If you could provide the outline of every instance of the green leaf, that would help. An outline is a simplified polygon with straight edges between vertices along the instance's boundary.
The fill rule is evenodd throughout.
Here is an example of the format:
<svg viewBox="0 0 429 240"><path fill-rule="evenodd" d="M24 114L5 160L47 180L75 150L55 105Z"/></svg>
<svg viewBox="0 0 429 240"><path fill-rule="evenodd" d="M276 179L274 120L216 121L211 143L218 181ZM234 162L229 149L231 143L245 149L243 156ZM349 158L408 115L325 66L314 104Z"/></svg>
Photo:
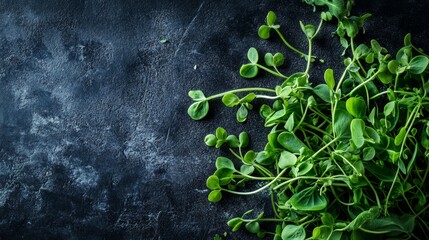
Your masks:
<svg viewBox="0 0 429 240"><path fill-rule="evenodd" d="M278 164L279 168L283 169L294 166L295 165L297 161L297 157L293 154L287 151L282 151L279 159Z"/></svg>
<svg viewBox="0 0 429 240"><path fill-rule="evenodd" d="M343 101L339 101L336 108L335 115L334 130L337 136L346 136L350 134L350 124L353 118L352 117L345 108L345 104Z"/></svg>
<svg viewBox="0 0 429 240"><path fill-rule="evenodd" d="M218 202L222 199L222 195L221 190L214 190L210 192L208 196L208 200L213 203Z"/></svg>
<svg viewBox="0 0 429 240"><path fill-rule="evenodd" d="M361 98L355 97L350 97L346 102L346 108L349 113L353 116L357 118L364 118L366 113L366 105L365 101Z"/></svg>
<svg viewBox="0 0 429 240"><path fill-rule="evenodd" d="M416 144L415 147L412 157L409 162L407 166L407 171L405 172L409 173L414 165L416 158L418 150L418 146L420 145Z"/></svg>
<svg viewBox="0 0 429 240"><path fill-rule="evenodd" d="M218 157L215 164L217 169L221 169L225 168L228 169L235 170L235 168L233 162L229 159L225 157Z"/></svg>
<svg viewBox="0 0 429 240"><path fill-rule="evenodd" d="M303 148L307 148L305 144L297 137L292 133L287 132L283 132L278 136L277 140L285 149L293 153L299 153L300 149Z"/></svg>
<svg viewBox="0 0 429 240"><path fill-rule="evenodd" d="M281 53L276 53L273 57L273 65L277 67L278 67L284 64L284 55Z"/></svg>
<svg viewBox="0 0 429 240"><path fill-rule="evenodd" d="M268 26L270 26L274 25L275 22L277 18L276 14L272 11L269 11L266 18L266 22Z"/></svg>
<svg viewBox="0 0 429 240"><path fill-rule="evenodd" d="M243 219L238 217L232 219L227 222L227 225L232 228L233 233L234 232L238 230L239 230L239 229L243 222Z"/></svg>
<svg viewBox="0 0 429 240"><path fill-rule="evenodd" d="M299 192L294 194L289 200L289 202L293 207L299 211L319 211L325 209L327 206L327 200L324 195L320 195L318 190L317 192L316 187L309 187Z"/></svg>
<svg viewBox="0 0 429 240"><path fill-rule="evenodd" d="M330 103L331 101L331 89L325 84L320 84L313 88L313 92L320 98L327 103Z"/></svg>
<svg viewBox="0 0 429 240"><path fill-rule="evenodd" d="M187 112L190 117L194 120L200 120L206 116L209 110L209 103L206 101L199 101L201 102L196 102L194 103L189 107Z"/></svg>
<svg viewBox="0 0 429 240"><path fill-rule="evenodd" d="M208 134L204 139L205 144L210 147L212 147L216 145L217 140L218 140L214 134Z"/></svg>
<svg viewBox="0 0 429 240"><path fill-rule="evenodd" d="M241 132L239 135L239 140L240 144L239 147L246 148L248 146L249 142L249 137L247 133L248 132Z"/></svg>
<svg viewBox="0 0 429 240"><path fill-rule="evenodd" d="M254 221L246 223L245 228L251 233L255 234L259 232L260 230L260 226L258 222Z"/></svg>
<svg viewBox="0 0 429 240"><path fill-rule="evenodd" d="M377 178L382 181L387 182L393 182L394 177L395 179L396 167L394 171L394 169L390 167L382 167L369 161L364 163L365 169L367 170Z"/></svg>
<svg viewBox="0 0 429 240"><path fill-rule="evenodd" d="M233 170L229 168L219 168L221 169L217 169L214 174L215 175L219 178L219 184L222 186L228 185L232 180L232 177L234 170Z"/></svg>
<svg viewBox="0 0 429 240"><path fill-rule="evenodd" d="M234 135L229 135L226 139L226 143L229 147L234 148L238 148L240 144L238 138Z"/></svg>
<svg viewBox="0 0 429 240"><path fill-rule="evenodd" d="M244 166L243 164L240 168L240 172L247 175L251 175L254 172L255 168L254 166L244 164Z"/></svg>
<svg viewBox="0 0 429 240"><path fill-rule="evenodd" d="M274 58L273 54L269 53L266 53L264 56L264 61L266 65L270 67L274 66Z"/></svg>
<svg viewBox="0 0 429 240"><path fill-rule="evenodd" d="M363 159L364 161L368 161L373 159L375 155L375 149L372 147L367 147L363 149Z"/></svg>
<svg viewBox="0 0 429 240"><path fill-rule="evenodd" d="M394 113L396 102L394 101L390 101L392 102L388 102L384 107L384 111L383 112L386 117L393 113L393 116L395 116L395 113Z"/></svg>
<svg viewBox="0 0 429 240"><path fill-rule="evenodd" d="M227 132L224 128L220 127L219 126L216 130L216 138L220 140L226 140L227 136L228 136Z"/></svg>
<svg viewBox="0 0 429 240"><path fill-rule="evenodd" d="M188 96L193 99L193 100L198 102L204 100L205 100L205 96L203 92L200 90L192 90L188 92Z"/></svg>
<svg viewBox="0 0 429 240"><path fill-rule="evenodd" d="M332 69L327 69L324 74L324 79L328 87L332 90L334 89L335 85L335 83L333 71Z"/></svg>
<svg viewBox="0 0 429 240"><path fill-rule="evenodd" d="M258 54L257 50L253 47L249 48L249 49L247 53L247 56L250 62L254 64L256 64L258 61Z"/></svg>
<svg viewBox="0 0 429 240"><path fill-rule="evenodd" d="M406 136L406 130L408 130L404 127L402 127L399 132L396 136L394 142L394 143L396 146L400 146L404 140L404 139Z"/></svg>
<svg viewBox="0 0 429 240"><path fill-rule="evenodd" d="M222 102L228 107L233 107L239 104L240 99L239 98L236 94L232 93L226 93L222 98Z"/></svg>
<svg viewBox="0 0 429 240"><path fill-rule="evenodd" d="M377 132L377 131L370 127L365 127L365 132L369 138L371 138L376 144L380 143L381 139L378 133Z"/></svg>
<svg viewBox="0 0 429 240"><path fill-rule="evenodd" d="M411 59L411 60L409 63L409 72L413 74L419 74L423 73L426 69L429 63L429 59L425 56L420 55Z"/></svg>
<svg viewBox="0 0 429 240"><path fill-rule="evenodd" d="M237 111L236 118L238 122L243 122L247 120L248 112L248 111L244 104L243 103Z"/></svg>
<svg viewBox="0 0 429 240"><path fill-rule="evenodd" d="M351 122L350 126L352 139L353 143L355 144L357 148L361 148L364 144L364 134L365 124L363 120L359 119L353 119Z"/></svg>
<svg viewBox="0 0 429 240"><path fill-rule="evenodd" d="M243 159L244 162L248 164L252 164L256 157L256 153L252 150L248 151L245 155Z"/></svg>
<svg viewBox="0 0 429 240"><path fill-rule="evenodd" d="M409 46L413 45L411 43L411 34L409 33L405 35L404 40L404 46Z"/></svg>
<svg viewBox="0 0 429 240"><path fill-rule="evenodd" d="M304 32L307 37L307 38L311 39L314 35L316 30L314 26L310 24L304 26L304 24L300 21L301 28L303 32Z"/></svg>
<svg viewBox="0 0 429 240"><path fill-rule="evenodd" d="M287 121L286 122L285 127L289 132L293 132L292 131L294 127L294 113L292 113L289 117Z"/></svg>
<svg viewBox="0 0 429 240"><path fill-rule="evenodd" d="M306 237L306 233L304 229L301 225L297 226L298 225L286 225L281 234L281 236L282 240L304 240Z"/></svg>
<svg viewBox="0 0 429 240"><path fill-rule="evenodd" d="M270 32L271 28L269 26L265 25L261 25L258 30L258 36L262 39L268 39L270 36Z"/></svg>
<svg viewBox="0 0 429 240"><path fill-rule="evenodd" d="M380 209L377 207L373 207L368 210L361 212L353 221L349 223L345 229L345 230L350 231L352 231L358 229L364 224L375 219L379 216L380 212Z"/></svg>
<svg viewBox="0 0 429 240"><path fill-rule="evenodd" d="M253 64L249 63L251 64L245 64L241 66L240 71L240 75L245 78L254 78L258 73L258 67Z"/></svg>
<svg viewBox="0 0 429 240"><path fill-rule="evenodd" d="M219 178L217 176L213 175L211 176L207 179L206 184L207 188L211 190L215 190L220 189L219 180Z"/></svg>
<svg viewBox="0 0 429 240"><path fill-rule="evenodd" d="M256 94L254 93L250 93L246 95L246 96L239 100L240 103L248 103L252 101L256 98Z"/></svg>
<svg viewBox="0 0 429 240"><path fill-rule="evenodd" d="M333 227L335 223L335 219L330 213L326 212L327 213L323 213L321 218L322 224L327 225L325 226Z"/></svg>
<svg viewBox="0 0 429 240"><path fill-rule="evenodd" d="M396 60L393 60L389 61L388 65L388 69L390 73L395 74L396 74L400 73L401 69L400 71L400 63Z"/></svg>

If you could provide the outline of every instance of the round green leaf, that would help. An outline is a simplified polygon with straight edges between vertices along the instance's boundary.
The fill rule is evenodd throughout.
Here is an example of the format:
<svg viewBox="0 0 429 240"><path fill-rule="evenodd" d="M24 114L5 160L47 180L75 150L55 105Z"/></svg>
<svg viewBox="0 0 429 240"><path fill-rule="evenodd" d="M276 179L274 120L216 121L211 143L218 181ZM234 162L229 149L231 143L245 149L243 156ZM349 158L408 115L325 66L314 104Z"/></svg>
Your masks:
<svg viewBox="0 0 429 240"><path fill-rule="evenodd" d="M258 73L258 67L252 64L245 64L241 66L240 71L240 75L245 78L254 78Z"/></svg>
<svg viewBox="0 0 429 240"><path fill-rule="evenodd" d="M208 178L206 182L206 185L208 189L212 190L216 190L220 189L219 180L219 178L217 176L213 175L209 177Z"/></svg>
<svg viewBox="0 0 429 240"><path fill-rule="evenodd" d="M246 147L248 146L249 142L249 137L247 133L248 132L241 132L239 135L239 140L240 144L239 147L247 148Z"/></svg>
<svg viewBox="0 0 429 240"><path fill-rule="evenodd" d="M248 164L252 164L256 157L256 153L252 150L248 151L245 155L243 159L244 162Z"/></svg>
<svg viewBox="0 0 429 240"><path fill-rule="evenodd" d="M242 122L246 121L248 115L248 111L246 107L242 104L238 110L237 111L236 117L238 122Z"/></svg>
<svg viewBox="0 0 429 240"><path fill-rule="evenodd" d="M239 139L234 135L229 135L226 139L226 143L229 147L234 148L238 148L240 146Z"/></svg>
<svg viewBox="0 0 429 240"><path fill-rule="evenodd" d="M220 127L219 126L216 130L216 135L217 139L222 140L226 140L227 136L228 136L227 132L224 128Z"/></svg>
<svg viewBox="0 0 429 240"><path fill-rule="evenodd" d="M319 194L319 191L314 187L309 187L299 192L294 194L289 200L289 202L293 207L299 211L317 211L325 209L327 205L327 200L324 196Z"/></svg>
<svg viewBox="0 0 429 240"><path fill-rule="evenodd" d="M194 120L200 120L206 116L209 110L209 105L208 101L199 101L201 102L196 102L194 103L189 107L187 112L190 117Z"/></svg>
<svg viewBox="0 0 429 240"><path fill-rule="evenodd" d="M357 118L361 118L365 117L366 111L366 105L365 101L361 98L355 97L350 97L346 102L346 108L349 113L353 116Z"/></svg>
<svg viewBox="0 0 429 240"><path fill-rule="evenodd" d="M420 55L420 56L413 57L409 63L409 72L413 74L420 74L424 72L427 67L429 63L429 59L425 56Z"/></svg>
<svg viewBox="0 0 429 240"><path fill-rule="evenodd" d="M261 39L268 39L270 36L270 32L271 28L265 25L261 25L258 30L258 34Z"/></svg>
<svg viewBox="0 0 429 240"><path fill-rule="evenodd" d="M250 62L254 64L256 64L258 61L258 54L257 50L253 47L249 48L249 49L247 53L247 56Z"/></svg>
<svg viewBox="0 0 429 240"><path fill-rule="evenodd" d="M205 99L204 93L200 90L192 90L188 92L188 96L192 98L195 101L201 101Z"/></svg>
<svg viewBox="0 0 429 240"><path fill-rule="evenodd" d="M399 73L400 69L399 70L400 65L398 61L396 60L391 60L388 64L388 69L390 73L395 74Z"/></svg>
<svg viewBox="0 0 429 240"><path fill-rule="evenodd" d="M266 53L264 57L264 61L266 65L270 67L274 66L274 63L273 54L269 53Z"/></svg>
<svg viewBox="0 0 429 240"><path fill-rule="evenodd" d="M306 237L306 233L304 229L301 225L297 226L298 225L286 225L282 232L281 236L282 240L304 240Z"/></svg>
<svg viewBox="0 0 429 240"><path fill-rule="evenodd" d="M225 157L218 157L215 164L217 169L221 169L225 168L228 169L235 170L235 168L233 162L229 159Z"/></svg>
<svg viewBox="0 0 429 240"><path fill-rule="evenodd" d="M367 147L363 149L363 160L366 161L372 160L374 158L375 154L376 153L374 148L372 147Z"/></svg>
<svg viewBox="0 0 429 240"><path fill-rule="evenodd" d="M222 102L228 107L233 107L239 104L240 99L239 98L236 94L232 93L226 93L222 98Z"/></svg>
<svg viewBox="0 0 429 240"><path fill-rule="evenodd" d="M233 170L229 168L221 168L217 170L216 170L214 174L215 175L219 178L219 184L222 186L228 185L232 180L232 177L234 170Z"/></svg>
<svg viewBox="0 0 429 240"><path fill-rule="evenodd" d="M213 203L218 202L222 199L222 195L221 190L214 190L210 192L208 196L208 200Z"/></svg>
<svg viewBox="0 0 429 240"><path fill-rule="evenodd" d="M392 112L394 117L395 115L395 108L396 102L394 101L392 101L388 103L384 106L384 110L383 112L386 117L392 114Z"/></svg>
<svg viewBox="0 0 429 240"><path fill-rule="evenodd" d="M246 229L251 233L255 234L259 232L260 230L260 226L258 222L254 221L252 222L248 222L245 226Z"/></svg>
<svg viewBox="0 0 429 240"><path fill-rule="evenodd" d="M276 18L276 14L272 11L269 11L267 15L266 20L267 25L271 26L274 25L275 22L277 17Z"/></svg>
<svg viewBox="0 0 429 240"><path fill-rule="evenodd" d="M217 139L215 135L213 134L208 134L204 139L205 144L210 147L212 147L216 145Z"/></svg>
<svg viewBox="0 0 429 240"><path fill-rule="evenodd" d="M273 57L273 62L274 66L278 67L284 64L284 55L281 53L276 53Z"/></svg>
<svg viewBox="0 0 429 240"><path fill-rule="evenodd" d="M254 167L250 165L243 164L240 168L240 172L247 175L251 175L255 170L255 167Z"/></svg>
<svg viewBox="0 0 429 240"><path fill-rule="evenodd" d="M293 154L287 151L282 151L279 159L278 164L279 168L283 169L294 166L295 165L297 161L297 157Z"/></svg>

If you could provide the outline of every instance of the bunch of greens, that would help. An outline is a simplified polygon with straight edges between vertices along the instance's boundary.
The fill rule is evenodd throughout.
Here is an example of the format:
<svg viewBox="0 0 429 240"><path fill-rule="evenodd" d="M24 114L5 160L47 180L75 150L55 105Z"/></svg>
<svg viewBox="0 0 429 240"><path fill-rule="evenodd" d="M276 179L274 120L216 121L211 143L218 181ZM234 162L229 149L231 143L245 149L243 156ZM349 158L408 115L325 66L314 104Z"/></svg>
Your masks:
<svg viewBox="0 0 429 240"><path fill-rule="evenodd" d="M266 53L262 60L255 48L250 48L247 54L249 61L240 68L240 75L245 78L254 78L260 69L282 79L283 83L273 89L257 87L232 90L207 97L199 90L190 91L189 95L194 102L187 111L192 119L200 120L208 113L210 100L220 98L227 107L237 109L236 117L239 122L245 122L256 98L269 102L260 106L259 113L264 120L264 126L271 129L264 150L248 150L249 135L243 131L237 136L230 134L223 128L216 129L215 133L207 135L204 140L208 146L229 149L235 159L220 157L216 159L216 171L207 180L206 185L211 191L207 198L212 202L220 202L223 194L250 195L262 192L267 193L272 206L272 216L266 217L263 211L253 218L250 210L227 222L234 232L243 227L261 238L271 235L274 240L333 239L429 239L429 205L427 201L429 190L426 182L429 171L429 122L427 118L429 102L429 83L428 56L420 49L413 45L409 34L404 37L404 46L395 54L390 54L376 40L355 46L354 40L368 14L361 17L346 17L352 1L306 0L311 4L328 6L329 11L322 13L318 27L300 22L302 30L308 42L308 52L304 53L291 45L281 34L273 12L268 13L265 24L260 27L258 33L262 39L267 39L273 31L278 34L285 45L307 61L306 70L286 76L277 69L285 62L282 53ZM335 78L333 69L326 69L324 76L325 83L314 86L310 81L310 65L316 58L312 53L312 41L318 34L324 21L330 21L334 15L339 21L339 37L347 41L350 57L344 58L344 71ZM253 191L244 190L248 184L261 187ZM270 226L264 222L276 223ZM340 2L344 5L334 5Z"/></svg>

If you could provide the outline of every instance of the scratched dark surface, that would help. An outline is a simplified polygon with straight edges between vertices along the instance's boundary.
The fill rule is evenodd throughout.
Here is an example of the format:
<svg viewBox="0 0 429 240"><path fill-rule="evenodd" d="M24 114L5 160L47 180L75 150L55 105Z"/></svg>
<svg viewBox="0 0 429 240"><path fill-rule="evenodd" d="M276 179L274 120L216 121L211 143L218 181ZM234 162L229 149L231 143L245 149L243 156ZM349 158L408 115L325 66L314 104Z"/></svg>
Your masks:
<svg viewBox="0 0 429 240"><path fill-rule="evenodd" d="M245 129L250 133L254 150L263 148L266 133L256 112L252 112L248 122L244 124L235 123L234 112L216 103L212 104L212 112L206 120L194 123L185 113L190 102L186 93L191 89L202 89L207 95L238 87L253 86L273 87L281 81L264 74L254 80L244 80L237 75L240 65L246 61L245 53L252 46L263 52L283 52L286 56L287 65L281 69L287 73L302 71L305 63L282 46L278 38L267 41L259 40L256 33L268 10L276 11L285 36L300 49L307 48L297 20L317 24L319 15L300 1L208 1L196 0L179 2L166 0L132 1L79 0L63 1L16 0L12 1L0 1L0 239L212 239L215 234L229 233L227 239L256 239L243 231L231 236L225 222L251 208L258 212L270 209L266 192L247 198L225 196L226 200L218 204L210 204L206 199L205 179L214 171L214 161L217 155L228 155L227 151L208 149L202 141L205 134L213 132L217 126L224 126L235 134ZM429 9L429 1L407 0L395 1L379 0L375 1L359 1L353 12L357 14L368 12L375 14L365 26L366 34L360 41L376 38L391 51L401 47L403 36L411 31L415 45L424 47L429 37L427 13ZM340 70L340 48L338 39L330 37L336 26L327 24L316 43L315 54L325 59L327 63L314 65L311 81L320 81L322 70L328 67ZM163 39L169 40L164 45L159 42Z"/></svg>

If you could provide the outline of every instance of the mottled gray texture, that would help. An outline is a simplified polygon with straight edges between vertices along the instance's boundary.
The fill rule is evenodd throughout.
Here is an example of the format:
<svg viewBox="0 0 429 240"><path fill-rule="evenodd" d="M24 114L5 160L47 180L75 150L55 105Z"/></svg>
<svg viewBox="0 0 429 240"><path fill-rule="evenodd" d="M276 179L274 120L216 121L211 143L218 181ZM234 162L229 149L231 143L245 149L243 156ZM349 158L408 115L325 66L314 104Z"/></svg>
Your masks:
<svg viewBox="0 0 429 240"><path fill-rule="evenodd" d="M211 239L214 235L228 230L224 222L252 207L257 212L270 209L265 194L247 198L225 196L228 200L215 205L206 202L205 178L214 171L214 160L219 154L228 155L224 150L219 151L206 148L202 141L204 135L220 126L226 126L234 132L248 130L252 137L255 150L263 147L266 131L257 115L252 113L247 124L236 124L230 110L214 102L209 119L199 122L192 122L185 113L188 105L187 91L196 88L211 94L235 87L254 86L274 86L280 82L264 74L257 80L242 80L237 71L246 58L245 53L252 45L262 51L281 51L285 53L287 63L283 70L290 72L302 70L305 62L293 60L296 56L282 46L277 37L269 41L259 40L256 33L267 11L275 9L281 22L285 24L285 36L303 50L307 45L299 31L298 19L317 24L317 14L311 12L311 8L297 1L182 1L107 1L103 0L85 1L0 1L0 239ZM429 4L424 1L381 1L366 1L355 9L359 14L367 11L375 14L366 27L368 35L363 39L377 38L390 49L399 49L404 34L410 30L417 45L423 46L428 38L427 15ZM321 81L321 74L326 67L340 68L338 61L341 52L337 39L329 37L335 26L331 24L324 29L316 43L315 53L326 60L326 65L315 64L314 81ZM240 233L230 239L251 239L246 233ZM168 43L160 44L160 39L168 39Z"/></svg>

